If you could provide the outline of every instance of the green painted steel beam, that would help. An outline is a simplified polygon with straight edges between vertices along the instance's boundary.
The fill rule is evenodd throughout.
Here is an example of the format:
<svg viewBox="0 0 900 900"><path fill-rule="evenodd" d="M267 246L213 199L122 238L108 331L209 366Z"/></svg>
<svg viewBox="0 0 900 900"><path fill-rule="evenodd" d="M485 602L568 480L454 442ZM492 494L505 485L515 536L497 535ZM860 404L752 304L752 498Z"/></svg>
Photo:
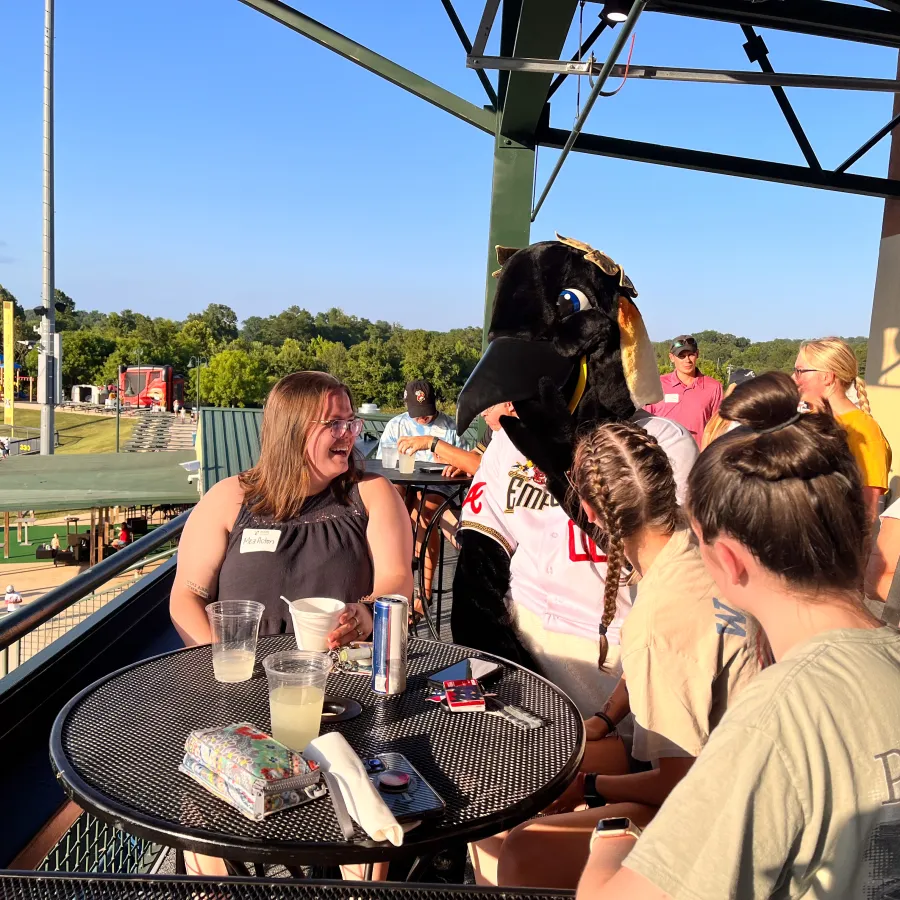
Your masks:
<svg viewBox="0 0 900 900"><path fill-rule="evenodd" d="M487 133L494 134L496 117L493 111L477 106L328 27L278 0L240 0L245 4L369 71Z"/></svg>
<svg viewBox="0 0 900 900"><path fill-rule="evenodd" d="M535 169L535 151L533 147L520 144L501 135L496 141L494 153L491 208L490 217L488 258L483 331L483 346L486 346L492 312L497 280L492 274L499 268L495 248L499 246L522 248L530 243L531 207L533 196Z"/></svg>
<svg viewBox="0 0 900 900"><path fill-rule="evenodd" d="M512 55L517 58L559 59L578 5L577 0L522 0ZM533 143L533 137L543 117L553 76L549 74L514 72L509 74L501 113L500 134L523 143Z"/></svg>

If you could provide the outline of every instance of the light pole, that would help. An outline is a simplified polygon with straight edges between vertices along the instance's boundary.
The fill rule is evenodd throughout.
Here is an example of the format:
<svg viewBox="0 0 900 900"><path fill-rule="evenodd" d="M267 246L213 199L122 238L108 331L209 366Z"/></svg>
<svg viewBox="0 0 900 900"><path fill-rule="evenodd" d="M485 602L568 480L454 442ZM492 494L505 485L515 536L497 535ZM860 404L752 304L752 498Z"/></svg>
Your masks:
<svg viewBox="0 0 900 900"><path fill-rule="evenodd" d="M197 379L196 394L196 404L198 420L199 420L199 411L201 403L201 368L204 363L209 367L209 359L202 356L190 357L189 364L189 368L196 366Z"/></svg>
<svg viewBox="0 0 900 900"><path fill-rule="evenodd" d="M120 364L117 369L116 400L116 453L120 453L120 424L121 402L121 395L123 378L126 370L126 365Z"/></svg>
<svg viewBox="0 0 900 900"><path fill-rule="evenodd" d="M54 162L54 116L53 112L54 38L54 0L45 0L44 35L43 126L43 160L42 297L43 315L40 322L44 367L42 375L43 402L41 406L40 431L40 455L52 455L54 451L54 419L56 396L56 362L54 348L55 316Z"/></svg>

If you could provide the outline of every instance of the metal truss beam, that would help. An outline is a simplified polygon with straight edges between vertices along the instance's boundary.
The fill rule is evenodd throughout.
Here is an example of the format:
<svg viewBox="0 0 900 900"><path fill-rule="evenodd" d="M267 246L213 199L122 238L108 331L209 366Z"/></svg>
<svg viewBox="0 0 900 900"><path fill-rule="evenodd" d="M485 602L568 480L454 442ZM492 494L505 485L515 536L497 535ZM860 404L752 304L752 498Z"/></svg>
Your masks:
<svg viewBox="0 0 900 900"><path fill-rule="evenodd" d="M345 36L333 30L278 0L240 0L247 6L258 11L369 71L487 133L494 134L496 125L496 114L477 106Z"/></svg>
<svg viewBox="0 0 900 900"><path fill-rule="evenodd" d="M900 15L890 11L866 8L843 3L818 0L777 0L777 2L753 3L746 0L651 0L646 7L649 11L749 25L900 48Z"/></svg>
<svg viewBox="0 0 900 900"><path fill-rule="evenodd" d="M891 197L900 198L900 180L895 180L812 169L807 167L648 143L598 135L581 133L573 146L574 151L603 156L786 184L885 198ZM563 148L570 134L565 129L544 128L538 134L538 145L554 148Z"/></svg>
<svg viewBox="0 0 900 900"><path fill-rule="evenodd" d="M443 6L452 24L467 55L471 54L472 47L462 23L457 14L451 0L441 0ZM498 99L493 87L485 72L481 71L477 71L476 73L485 91L492 106L496 108L498 105Z"/></svg>
<svg viewBox="0 0 900 900"><path fill-rule="evenodd" d="M788 125L809 166L814 169L822 168L783 87L772 85L771 90ZM751 26L743 25L741 27L747 41L743 46L750 62L756 62L765 74L771 75L775 72L768 56L768 49L764 41Z"/></svg>
<svg viewBox="0 0 900 900"><path fill-rule="evenodd" d="M653 80L759 86L772 86L895 93L900 91L900 80L888 79L773 72L753 72L737 70L717 70L662 67L636 65L632 63L628 69L628 77ZM626 66L618 65L613 68L612 77L625 77Z"/></svg>
<svg viewBox="0 0 900 900"><path fill-rule="evenodd" d="M894 130L900 123L900 114L896 114L893 118L862 145L842 163L834 169L835 172L840 173L845 171L862 157L886 136Z"/></svg>
<svg viewBox="0 0 900 900"><path fill-rule="evenodd" d="M477 55L482 55L494 23L501 0L486 0L484 10L476 34L473 46L471 52Z"/></svg>
<svg viewBox="0 0 900 900"><path fill-rule="evenodd" d="M900 2L897 0L870 0L868 1L882 8L896 13L900 13Z"/></svg>
<svg viewBox="0 0 900 900"><path fill-rule="evenodd" d="M624 77L627 69L628 78L662 81L723 84L728 85L773 86L896 93L900 91L900 80L890 79L774 72L755 72L739 70L718 70L638 65L633 63L628 66L616 65L612 68L611 78ZM467 57L467 66L474 69L491 69L551 73L561 73L561 79L572 75L598 75L603 65L595 59L560 61L537 59L524 59L486 56L478 58Z"/></svg>
<svg viewBox="0 0 900 900"><path fill-rule="evenodd" d="M559 58L576 11L578 0L522 0L512 57ZM526 144L531 142L544 113L552 77L548 74L513 72L509 75L501 113L500 134ZM502 56L508 55L501 49Z"/></svg>

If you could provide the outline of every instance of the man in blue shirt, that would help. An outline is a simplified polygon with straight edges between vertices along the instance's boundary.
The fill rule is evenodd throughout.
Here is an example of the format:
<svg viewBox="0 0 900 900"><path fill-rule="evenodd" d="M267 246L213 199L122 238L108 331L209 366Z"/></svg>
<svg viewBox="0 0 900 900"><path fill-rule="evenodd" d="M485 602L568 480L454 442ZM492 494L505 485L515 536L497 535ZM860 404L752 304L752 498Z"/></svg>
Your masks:
<svg viewBox="0 0 900 900"><path fill-rule="evenodd" d="M441 443L472 450L471 443L457 434L455 422L451 417L437 410L433 386L426 379L417 379L409 382L403 392L407 411L396 416L387 423L381 436L375 458L381 460L384 446L396 446L400 452L415 453L416 461L433 462ZM435 494L447 494L456 487L431 486L422 501L419 491L398 485L397 489L404 498L416 528L416 557L420 558L422 541L429 524L442 502ZM440 530L435 528L429 541L424 560L425 603L430 600L434 570L439 548ZM414 614L423 612L423 599L415 589L413 603Z"/></svg>
<svg viewBox="0 0 900 900"><path fill-rule="evenodd" d="M469 443L457 435L455 423L451 417L437 410L433 387L426 379L409 381L403 395L408 411L396 416L387 423L381 436L375 458L381 459L384 446L398 446L401 438L411 438L415 440L404 441L400 449L408 452L414 448L416 460L422 462L433 462L438 441L442 441L453 446L471 449Z"/></svg>

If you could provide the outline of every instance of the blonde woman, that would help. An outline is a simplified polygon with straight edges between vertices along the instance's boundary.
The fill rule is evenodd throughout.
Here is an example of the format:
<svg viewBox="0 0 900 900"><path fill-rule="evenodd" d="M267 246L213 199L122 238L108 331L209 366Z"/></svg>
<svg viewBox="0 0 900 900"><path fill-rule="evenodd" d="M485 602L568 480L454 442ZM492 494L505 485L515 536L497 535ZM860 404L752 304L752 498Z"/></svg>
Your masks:
<svg viewBox="0 0 900 900"><path fill-rule="evenodd" d="M840 338L831 337L802 343L792 374L804 400L814 405L826 401L846 433L850 449L860 469L865 502L870 522L875 520L881 495L887 490L892 456L891 449L880 428L872 416L864 380L860 377L857 359L848 344ZM859 403L855 404L846 396L851 386L855 387Z"/></svg>

